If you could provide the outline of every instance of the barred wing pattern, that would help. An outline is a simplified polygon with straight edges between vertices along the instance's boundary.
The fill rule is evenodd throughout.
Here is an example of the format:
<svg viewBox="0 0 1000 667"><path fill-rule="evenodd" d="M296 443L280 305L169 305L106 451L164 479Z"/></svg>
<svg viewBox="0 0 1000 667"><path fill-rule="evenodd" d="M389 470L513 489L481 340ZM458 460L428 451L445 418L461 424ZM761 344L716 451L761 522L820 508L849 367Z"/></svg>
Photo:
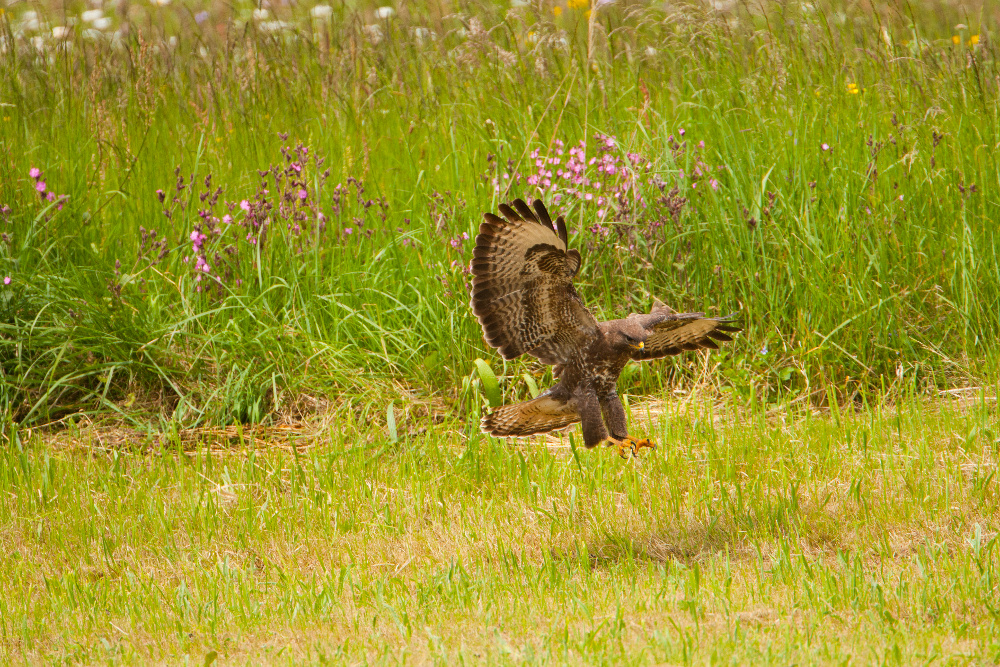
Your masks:
<svg viewBox="0 0 1000 667"><path fill-rule="evenodd" d="M496 436L524 436L548 432L565 427L580 421L580 416L572 405L566 401L561 401L551 396L546 392L529 401L500 407L483 416L481 426L483 431Z"/></svg>
<svg viewBox="0 0 1000 667"><path fill-rule="evenodd" d="M487 213L477 236L472 266L473 282L471 307L482 326L486 342L497 349L505 359L512 359L528 352L546 364L564 364L598 334L597 322L583 304L572 284L581 262L580 254L575 250L568 249L565 222L561 216L553 223L541 200L534 200L532 209L518 198L511 207L503 204L499 207L503 218Z"/></svg>
<svg viewBox="0 0 1000 667"><path fill-rule="evenodd" d="M665 308L646 315L631 314L629 318L640 318L643 325L653 331L646 339L644 349L632 351L632 357L637 360L649 360L678 354L684 351L706 348L711 349L719 349L717 342L729 342L733 338L726 334L741 331L740 327L734 325L733 315L718 318L705 317L704 313L674 313Z"/></svg>

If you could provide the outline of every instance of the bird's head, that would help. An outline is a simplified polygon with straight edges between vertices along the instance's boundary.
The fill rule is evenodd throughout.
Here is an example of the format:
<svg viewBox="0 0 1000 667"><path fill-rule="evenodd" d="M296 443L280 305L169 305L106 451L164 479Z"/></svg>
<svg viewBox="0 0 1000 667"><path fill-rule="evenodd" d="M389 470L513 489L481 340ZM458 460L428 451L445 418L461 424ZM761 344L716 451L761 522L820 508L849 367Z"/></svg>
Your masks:
<svg viewBox="0 0 1000 667"><path fill-rule="evenodd" d="M628 317L627 319L621 321L621 326L617 327L611 341L613 346L624 351L641 350L644 348L645 342L649 333L647 329Z"/></svg>

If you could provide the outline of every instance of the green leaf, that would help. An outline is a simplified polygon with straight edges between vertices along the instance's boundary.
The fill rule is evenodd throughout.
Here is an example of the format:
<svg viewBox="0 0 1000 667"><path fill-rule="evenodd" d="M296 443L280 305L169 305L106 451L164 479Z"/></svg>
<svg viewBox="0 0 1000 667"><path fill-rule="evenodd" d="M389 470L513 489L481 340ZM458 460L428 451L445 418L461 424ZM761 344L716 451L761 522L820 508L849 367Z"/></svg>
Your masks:
<svg viewBox="0 0 1000 667"><path fill-rule="evenodd" d="M208 667L214 663L217 658L217 651L212 650L205 654L203 665L203 667Z"/></svg>
<svg viewBox="0 0 1000 667"><path fill-rule="evenodd" d="M524 373L523 377L528 387L529 392L532 399L536 398L540 392L537 384L532 376L528 373Z"/></svg>
<svg viewBox="0 0 1000 667"><path fill-rule="evenodd" d="M438 366L439 354L435 351L426 356L422 362L424 367L428 371L432 371Z"/></svg>
<svg viewBox="0 0 1000 667"><path fill-rule="evenodd" d="M481 382L482 390L489 402L491 407L497 407L502 404L502 400L498 380L489 365L482 358L477 358L475 362Z"/></svg>

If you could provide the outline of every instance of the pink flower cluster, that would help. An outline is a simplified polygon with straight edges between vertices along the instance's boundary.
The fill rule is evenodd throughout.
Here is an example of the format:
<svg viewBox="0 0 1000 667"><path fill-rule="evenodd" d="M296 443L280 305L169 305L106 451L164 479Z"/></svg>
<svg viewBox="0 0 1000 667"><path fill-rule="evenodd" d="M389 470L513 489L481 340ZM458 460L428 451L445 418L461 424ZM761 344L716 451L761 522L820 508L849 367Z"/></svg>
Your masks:
<svg viewBox="0 0 1000 667"><path fill-rule="evenodd" d="M56 207L57 210L62 210L66 195L58 195L49 190L42 171L36 167L31 167L28 172L30 177L35 181L34 189L43 201L54 202L58 199L60 200Z"/></svg>
<svg viewBox="0 0 1000 667"><path fill-rule="evenodd" d="M723 167L714 167L707 163L704 140L695 144L686 138L687 131L682 128L667 138L673 164L679 167L668 181L655 171L652 162L640 153L626 151L614 136L596 132L589 142L582 141L567 148L563 141L554 140L547 153L542 149L534 149L529 154L535 170L526 177L516 171L516 161L508 158L505 171L500 161L493 155L488 156L489 170L484 176L500 197L509 199L519 194L526 199L538 197L553 206L578 202L587 207L587 218L592 221L586 229L597 242L615 233L617 241L632 247L639 235L651 243L658 238L669 221L680 230L682 212L690 201L684 192L699 189L715 191L720 188L718 173ZM523 179L528 187L526 193L515 192Z"/></svg>
<svg viewBox="0 0 1000 667"><path fill-rule="evenodd" d="M529 156L534 163L535 171L524 180L535 190L527 196L537 196L556 206L565 199L595 203L598 207L596 218L601 221L619 217L623 203L625 209L645 208L647 204L638 186L643 176L652 170L652 163L637 153L627 153L623 159L619 153L619 144L615 137L596 132L592 145L597 152L588 159L586 142L582 140L567 150L562 140L555 139L548 155L543 155L540 149L533 150ZM521 174L506 173L492 178L495 193L501 194L501 182L520 182Z"/></svg>

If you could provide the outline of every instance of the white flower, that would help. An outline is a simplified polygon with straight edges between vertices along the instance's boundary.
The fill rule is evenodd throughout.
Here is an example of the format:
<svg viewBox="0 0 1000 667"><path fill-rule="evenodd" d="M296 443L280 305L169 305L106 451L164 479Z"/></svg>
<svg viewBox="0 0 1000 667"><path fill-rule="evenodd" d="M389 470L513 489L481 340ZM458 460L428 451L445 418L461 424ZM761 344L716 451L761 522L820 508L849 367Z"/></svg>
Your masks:
<svg viewBox="0 0 1000 667"><path fill-rule="evenodd" d="M525 0L510 0L510 6L513 8L519 8L523 7L528 6L529 3Z"/></svg>
<svg viewBox="0 0 1000 667"><path fill-rule="evenodd" d="M101 30L105 30L111 26L111 19L106 17L102 17L91 22L94 29Z"/></svg>
<svg viewBox="0 0 1000 667"><path fill-rule="evenodd" d="M655 48L651 46L647 46L645 50L645 52L646 56L651 57L655 57L658 53L656 49Z"/></svg>
<svg viewBox="0 0 1000 667"><path fill-rule="evenodd" d="M177 46L178 40L176 36L175 35L171 35L168 40L168 43L171 48L175 48Z"/></svg>
<svg viewBox="0 0 1000 667"><path fill-rule="evenodd" d="M84 40L91 41L96 41L100 39L104 36L102 32L98 29L91 28L87 28L82 31L82 36Z"/></svg>
<svg viewBox="0 0 1000 667"><path fill-rule="evenodd" d="M40 52L44 50L45 44L44 39L40 36L36 36L31 39L32 45L36 50Z"/></svg>
<svg viewBox="0 0 1000 667"><path fill-rule="evenodd" d="M57 26L52 28L52 35L54 39L59 40L65 39L69 36L71 31L68 27L64 26Z"/></svg>
<svg viewBox="0 0 1000 667"><path fill-rule="evenodd" d="M381 42L383 38L382 28L376 24L372 24L370 25L366 25L363 29L367 37L372 44L377 44Z"/></svg>
<svg viewBox="0 0 1000 667"><path fill-rule="evenodd" d="M424 27L416 27L412 29L413 38L414 37L418 44L423 44L427 39L431 38L432 33L428 29Z"/></svg>
<svg viewBox="0 0 1000 667"><path fill-rule="evenodd" d="M92 9L84 11L81 15L82 20L89 23L92 23L100 19L104 16L103 10L99 9Z"/></svg>
<svg viewBox="0 0 1000 667"><path fill-rule="evenodd" d="M395 15L395 11L392 7L388 6L382 6L377 9L375 13L377 18L382 19L387 19L391 18Z"/></svg>
<svg viewBox="0 0 1000 667"><path fill-rule="evenodd" d="M253 12L253 19L259 21L264 21L270 18L270 12L266 9L255 9Z"/></svg>
<svg viewBox="0 0 1000 667"><path fill-rule="evenodd" d="M171 2L171 0L151 0L152 4L162 7L169 5Z"/></svg>
<svg viewBox="0 0 1000 667"><path fill-rule="evenodd" d="M320 4L313 7L310 12L312 17L318 19L328 19L332 16L333 10L330 5Z"/></svg>
<svg viewBox="0 0 1000 667"><path fill-rule="evenodd" d="M24 18L21 26L21 30L29 32L39 30L40 26L39 20L33 16L27 16L30 15L34 15L36 12L25 12L27 18Z"/></svg>
<svg viewBox="0 0 1000 667"><path fill-rule="evenodd" d="M273 33L285 30L289 28L290 24L284 21L278 20L274 20L272 21L265 21L260 23L260 29L265 32Z"/></svg>

